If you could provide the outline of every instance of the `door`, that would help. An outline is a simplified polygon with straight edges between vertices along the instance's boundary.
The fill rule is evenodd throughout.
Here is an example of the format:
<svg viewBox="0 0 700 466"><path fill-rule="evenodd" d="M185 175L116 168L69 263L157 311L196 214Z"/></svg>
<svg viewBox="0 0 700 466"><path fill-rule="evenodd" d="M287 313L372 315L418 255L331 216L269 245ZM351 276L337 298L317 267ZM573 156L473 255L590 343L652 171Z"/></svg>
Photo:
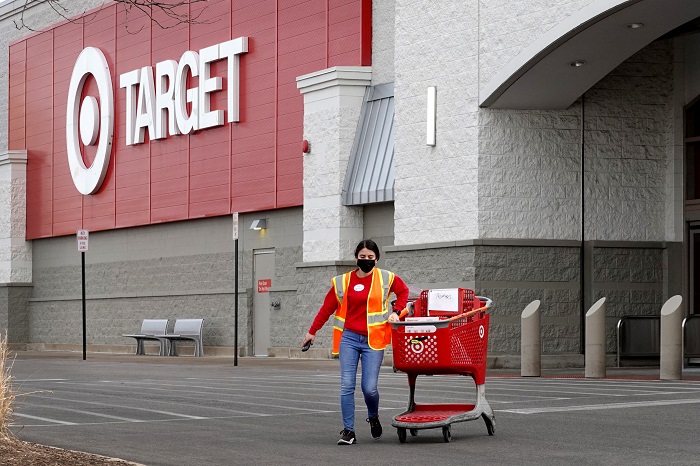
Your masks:
<svg viewBox="0 0 700 466"><path fill-rule="evenodd" d="M272 280L274 275L275 265L275 253L274 249L266 249L262 250L255 250L253 256L254 257L253 272L254 281L253 286L254 291L253 306L253 346L255 356L268 356L268 349L270 346L270 307L269 288L273 285Z"/></svg>
<svg viewBox="0 0 700 466"><path fill-rule="evenodd" d="M690 300L689 307L689 314L700 314L700 222L691 222L688 236L689 264L689 296Z"/></svg>

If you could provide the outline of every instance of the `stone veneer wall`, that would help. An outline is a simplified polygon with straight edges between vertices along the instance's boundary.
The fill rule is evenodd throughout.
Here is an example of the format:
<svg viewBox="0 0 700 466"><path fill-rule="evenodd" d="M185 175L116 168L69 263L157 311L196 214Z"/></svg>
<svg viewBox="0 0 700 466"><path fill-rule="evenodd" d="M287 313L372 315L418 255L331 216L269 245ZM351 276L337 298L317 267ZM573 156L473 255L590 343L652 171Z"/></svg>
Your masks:
<svg viewBox="0 0 700 466"><path fill-rule="evenodd" d="M232 354L234 339L234 256L230 217L216 217L90 234L90 250L86 255L87 341L91 351L127 351L134 347L134 340L120 336L139 330L143 318L168 318L171 330L176 318L204 318L204 342L206 354ZM30 348L76 350L82 346L82 319L80 254L76 250L74 236L34 240L34 285L28 307L29 330L28 341ZM301 260L301 208L242 215L239 220L239 263L238 342L241 355L252 354L253 310L253 250L274 248L276 265L273 288L286 295L296 288L295 264ZM280 311L271 314L271 337L290 346L291 334L281 312L294 313L295 303L286 297ZM268 229L264 234L248 229L252 219L261 217L268 217Z"/></svg>
<svg viewBox="0 0 700 466"><path fill-rule="evenodd" d="M387 268L397 273L408 283L422 288L467 287L493 300L489 341L489 355L516 355L520 353L520 316L525 307L534 300L541 300L542 332L542 354L580 353L581 344L580 248L572 242L553 242L550 247L544 243L529 246L525 240L520 245L483 241L412 247L390 247L386 254ZM594 300L606 296L608 345L608 352L615 352L615 328L620 316L627 315L658 315L664 299L664 248L662 244L637 247L629 244L616 247L595 247L592 260L587 258L594 280L584 285Z"/></svg>
<svg viewBox="0 0 700 466"><path fill-rule="evenodd" d="M584 159L585 240L662 241L667 239L667 223L674 220L666 211L672 208L666 200L673 197L674 185L667 187L667 182L678 169L674 156L674 121L673 112L674 54L673 42L669 40L652 43L631 57L601 80L570 108L558 111L526 111L482 109L480 115L479 146L479 238L504 238L581 240L581 160ZM585 115L583 138L584 152L581 148L581 112Z"/></svg>
<svg viewBox="0 0 700 466"><path fill-rule="evenodd" d="M395 29L394 25L395 17L395 0L372 1L372 85L374 85L394 82L395 38Z"/></svg>
<svg viewBox="0 0 700 466"><path fill-rule="evenodd" d="M29 329L29 324L28 299L31 295L32 287L28 284L0 284L0 329L7 329L7 333L8 341L12 349L21 350L25 349L27 344L30 340Z"/></svg>
<svg viewBox="0 0 700 466"><path fill-rule="evenodd" d="M281 344L281 348L276 349L278 355L300 356L299 345L307 332L319 310L323 301L331 286L331 281L333 277L352 270L356 267L354 261L327 261L329 262L306 263L297 263L296 276L297 287L295 307L292 312L288 313L289 318L287 324L289 339ZM331 356L333 328L332 317L317 334L314 346L303 356L314 358L327 358Z"/></svg>
<svg viewBox="0 0 700 466"><path fill-rule="evenodd" d="M422 248L390 248L386 255L388 268L396 272L408 283L424 289L433 288L464 287L474 289L477 294L491 298L494 302L491 314L489 341L489 353L494 354L520 354L520 314L527 304L536 299L542 300L543 353L570 353L579 351L579 248L568 246L517 246L458 243Z"/></svg>
<svg viewBox="0 0 700 466"><path fill-rule="evenodd" d="M176 318L204 318L204 341L207 346L233 346L233 254L214 253L197 255L99 263L91 263L89 256L86 262L86 284L87 344L115 347L130 345L134 341L120 335L137 332L144 318L162 318L170 320L169 327L171 331ZM81 267L78 263L35 269L34 292L29 304L32 345L69 345L82 344ZM239 303L239 342L244 346L249 311L244 295ZM239 292L246 293L246 287L239 285ZM244 270L238 278L247 276Z"/></svg>
<svg viewBox="0 0 700 466"><path fill-rule="evenodd" d="M616 352L616 330L619 319L627 315L659 316L662 305L670 296L665 290L668 285L664 283L664 272L668 267L664 246L660 244L643 247L630 247L618 246L596 247L593 252L593 266L592 281L594 302L602 297L606 298L606 331L608 352Z"/></svg>
<svg viewBox="0 0 700 466"><path fill-rule="evenodd" d="M395 245L405 245L478 238L477 214L479 207L477 192L478 162L478 120L479 0L455 0L432 2L396 0L395 15L395 149L394 160L396 176L395 189ZM426 146L426 120L427 90L429 86L437 86L437 133L435 146Z"/></svg>

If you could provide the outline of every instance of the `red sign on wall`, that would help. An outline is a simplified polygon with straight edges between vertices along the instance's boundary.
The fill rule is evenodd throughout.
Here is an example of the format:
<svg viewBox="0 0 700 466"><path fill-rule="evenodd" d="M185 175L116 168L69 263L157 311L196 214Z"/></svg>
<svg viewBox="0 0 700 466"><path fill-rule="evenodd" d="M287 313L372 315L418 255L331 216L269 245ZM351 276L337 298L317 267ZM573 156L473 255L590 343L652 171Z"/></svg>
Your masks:
<svg viewBox="0 0 700 466"><path fill-rule="evenodd" d="M302 179L303 99L296 86L296 77L334 66L371 65L371 0L214 0L190 5L195 20L162 30L149 18L132 10L127 17L119 5L104 6L90 12L89 21L65 22L12 43L9 50L9 150L27 150L27 237L31 239L73 234L78 228L94 231L295 206L303 203ZM154 139L149 125L142 142L127 145L126 131L140 113L142 98L134 99L148 80L124 87L119 77L144 68L158 77L157 64L167 63L183 64L185 51L198 52L199 64L209 63L209 78L221 78L221 89L199 91L199 96L207 95L211 111L229 111L229 60L209 58L205 50L241 37L248 38L247 51L239 56L239 121L225 119L225 123L184 134L169 132L166 138ZM75 188L68 162L66 119L71 79L79 54L90 46L103 53L112 79L114 119L113 140L104 180L93 194L83 195ZM101 93L95 78L89 75L80 89L80 109L102 110ZM206 89L217 88L216 83L190 71L184 71L185 89L193 92L204 80ZM83 138L79 144L85 167L91 167L99 151ZM154 9L155 20L169 24L163 14ZM155 87L165 85L155 78ZM90 96L92 105L82 105Z"/></svg>
<svg viewBox="0 0 700 466"><path fill-rule="evenodd" d="M261 279L259 280L258 281L258 291L259 293L264 292L269 292L269 288L271 287L271 279Z"/></svg>

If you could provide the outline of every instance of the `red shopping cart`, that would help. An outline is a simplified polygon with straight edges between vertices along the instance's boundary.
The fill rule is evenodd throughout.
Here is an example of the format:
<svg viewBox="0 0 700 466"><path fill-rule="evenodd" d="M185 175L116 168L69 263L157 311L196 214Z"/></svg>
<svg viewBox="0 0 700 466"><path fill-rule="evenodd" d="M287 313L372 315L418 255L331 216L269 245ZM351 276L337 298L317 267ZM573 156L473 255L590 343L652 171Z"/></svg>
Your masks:
<svg viewBox="0 0 700 466"><path fill-rule="evenodd" d="M408 409L393 418L392 426L396 427L400 443L406 443L407 431L414 437L420 429L442 428L444 442L451 441L451 424L483 418L489 435L495 434L495 416L485 397L485 380L489 319L488 310L492 302L489 298L475 296L474 290L458 288L446 290L424 290L413 304L413 315L400 322L392 323L393 356L395 369L407 373L410 391ZM453 374L473 377L476 387L476 404L418 404L414 401L417 375L436 375Z"/></svg>

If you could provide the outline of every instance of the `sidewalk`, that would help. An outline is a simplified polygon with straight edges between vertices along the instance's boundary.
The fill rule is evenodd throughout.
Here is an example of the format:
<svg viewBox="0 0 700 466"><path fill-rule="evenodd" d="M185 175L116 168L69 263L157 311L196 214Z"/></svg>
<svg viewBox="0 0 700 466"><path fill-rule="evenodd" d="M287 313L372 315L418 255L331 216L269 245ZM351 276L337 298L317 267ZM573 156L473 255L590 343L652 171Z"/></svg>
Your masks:
<svg viewBox="0 0 700 466"><path fill-rule="evenodd" d="M179 356L167 357L155 355L145 355L102 353L88 353L84 362L90 364L107 361L134 364L210 366L234 367L234 358L230 356L208 356L197 358L190 356ZM291 369L310 370L331 370L339 365L335 359L323 359L260 357L238 357L238 366L249 368ZM606 367L606 379L633 379L656 380L660 378L660 366L646 366ZM17 360L58 360L82 361L82 352L29 351L13 352ZM570 368L542 368L541 377L572 377L581 378L585 377L585 367L572 367ZM520 368L508 368L506 369L487 369L487 377L520 377ZM682 380L700 381L700 366L691 366L683 369L682 374Z"/></svg>

